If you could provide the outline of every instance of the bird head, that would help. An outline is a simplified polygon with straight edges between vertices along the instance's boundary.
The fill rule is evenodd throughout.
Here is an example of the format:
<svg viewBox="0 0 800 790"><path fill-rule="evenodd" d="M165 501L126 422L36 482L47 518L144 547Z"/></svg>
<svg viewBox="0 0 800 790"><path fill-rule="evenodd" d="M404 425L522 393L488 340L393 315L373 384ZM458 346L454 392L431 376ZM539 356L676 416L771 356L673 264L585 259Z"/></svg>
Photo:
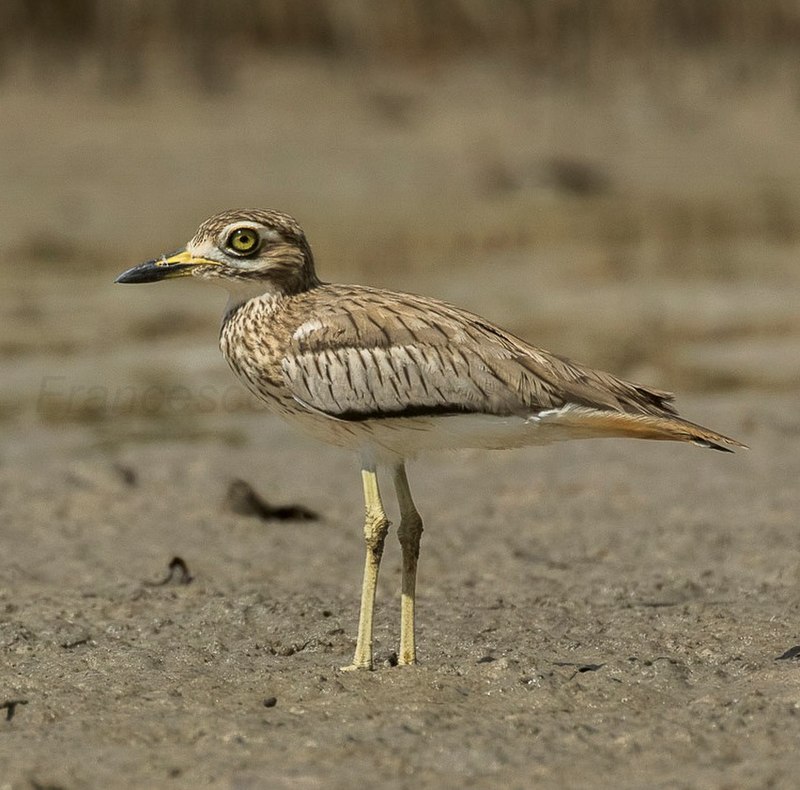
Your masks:
<svg viewBox="0 0 800 790"><path fill-rule="evenodd" d="M231 290L258 288L274 293L289 294L306 290L319 282L315 273L312 253L304 234L298 223L289 215L273 210L235 210L214 215L201 224L194 236L183 249L151 260L123 272L117 279L117 283L144 283L189 276L217 282Z"/></svg>

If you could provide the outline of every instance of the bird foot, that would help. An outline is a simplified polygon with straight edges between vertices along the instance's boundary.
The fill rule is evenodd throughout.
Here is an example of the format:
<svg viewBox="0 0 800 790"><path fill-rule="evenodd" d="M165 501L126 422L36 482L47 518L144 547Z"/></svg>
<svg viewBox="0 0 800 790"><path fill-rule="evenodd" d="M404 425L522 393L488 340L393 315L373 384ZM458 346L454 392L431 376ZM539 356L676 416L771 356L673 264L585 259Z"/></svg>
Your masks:
<svg viewBox="0 0 800 790"><path fill-rule="evenodd" d="M357 671L372 671L374 668L372 663L354 663L349 665L340 667L340 671L346 672Z"/></svg>

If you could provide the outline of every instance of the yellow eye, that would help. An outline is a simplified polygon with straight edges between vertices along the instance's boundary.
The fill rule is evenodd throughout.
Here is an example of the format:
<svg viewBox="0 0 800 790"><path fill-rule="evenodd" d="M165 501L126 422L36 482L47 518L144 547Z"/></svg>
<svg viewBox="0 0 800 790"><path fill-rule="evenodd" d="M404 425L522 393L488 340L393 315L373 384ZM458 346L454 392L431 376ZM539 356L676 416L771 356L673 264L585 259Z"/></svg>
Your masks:
<svg viewBox="0 0 800 790"><path fill-rule="evenodd" d="M256 229L245 227L234 229L229 236L227 242L227 246L233 251L241 255L246 255L255 252L258 248L260 239Z"/></svg>

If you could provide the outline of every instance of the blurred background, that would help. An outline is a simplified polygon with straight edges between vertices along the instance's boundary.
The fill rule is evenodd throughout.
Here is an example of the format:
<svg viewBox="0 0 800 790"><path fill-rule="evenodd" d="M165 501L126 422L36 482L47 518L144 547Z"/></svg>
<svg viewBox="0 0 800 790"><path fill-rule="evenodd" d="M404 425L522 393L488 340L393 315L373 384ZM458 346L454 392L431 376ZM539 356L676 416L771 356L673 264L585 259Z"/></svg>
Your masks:
<svg viewBox="0 0 800 790"><path fill-rule="evenodd" d="M0 8L0 274L0 419L6 429L5 457L57 439L76 449L166 438L220 437L243 443L255 404L228 372L215 347L224 294L191 282L134 287L113 285L117 272L183 244L207 215L224 208L276 207L296 215L309 236L322 278L424 292L476 310L541 346L648 383L682 392L789 391L800 380L800 314L798 310L800 215L800 2L793 0L279 0L4 0Z"/></svg>

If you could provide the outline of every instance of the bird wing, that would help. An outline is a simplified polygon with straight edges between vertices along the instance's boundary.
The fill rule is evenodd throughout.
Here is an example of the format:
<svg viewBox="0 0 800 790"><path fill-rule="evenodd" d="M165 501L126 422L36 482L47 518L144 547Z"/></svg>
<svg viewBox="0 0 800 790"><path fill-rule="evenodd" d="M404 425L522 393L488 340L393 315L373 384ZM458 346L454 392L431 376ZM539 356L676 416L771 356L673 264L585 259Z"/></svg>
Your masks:
<svg viewBox="0 0 800 790"><path fill-rule="evenodd" d="M669 394L630 384L610 375L586 368L534 347L473 314L432 299L363 288L338 288L335 299L320 300L320 309L297 328L282 365L285 382L296 401L312 411L343 420L467 413L528 416L572 404L607 411L664 416L675 414Z"/></svg>

